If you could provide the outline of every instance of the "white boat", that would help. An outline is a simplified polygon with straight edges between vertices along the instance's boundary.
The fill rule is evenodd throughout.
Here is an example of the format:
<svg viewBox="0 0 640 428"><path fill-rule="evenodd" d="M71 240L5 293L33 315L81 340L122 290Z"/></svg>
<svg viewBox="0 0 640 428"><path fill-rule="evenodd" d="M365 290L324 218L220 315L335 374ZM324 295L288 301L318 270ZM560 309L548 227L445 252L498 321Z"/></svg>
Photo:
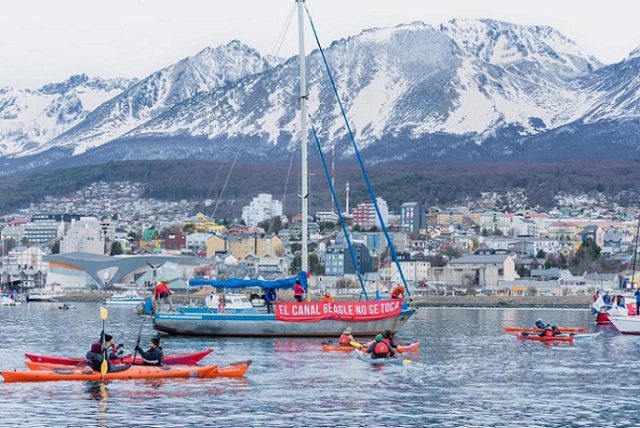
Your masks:
<svg viewBox="0 0 640 428"><path fill-rule="evenodd" d="M623 334L640 335L640 316L625 316L619 317L611 316L610 318L611 322L616 328L619 332Z"/></svg>
<svg viewBox="0 0 640 428"><path fill-rule="evenodd" d="M106 300L105 305L137 305L144 302L145 296L141 295L134 290L128 290L121 293L114 293L111 297Z"/></svg>
<svg viewBox="0 0 640 428"><path fill-rule="evenodd" d="M0 295L0 306L16 306L21 304L21 302L17 302L14 300L9 296L2 294L4 295Z"/></svg>
<svg viewBox="0 0 640 428"><path fill-rule="evenodd" d="M58 298L64 297L64 293L61 286L57 284L53 284L51 285L46 285L41 288L35 288L28 291L26 299L27 299L27 302L52 302L57 301Z"/></svg>

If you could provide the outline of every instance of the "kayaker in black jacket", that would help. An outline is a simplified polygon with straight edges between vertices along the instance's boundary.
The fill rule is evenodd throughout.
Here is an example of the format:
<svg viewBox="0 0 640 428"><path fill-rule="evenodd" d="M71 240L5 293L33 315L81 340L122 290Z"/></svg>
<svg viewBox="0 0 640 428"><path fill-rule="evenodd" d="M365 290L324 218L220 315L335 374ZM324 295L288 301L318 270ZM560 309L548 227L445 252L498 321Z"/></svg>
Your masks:
<svg viewBox="0 0 640 428"><path fill-rule="evenodd" d="M150 340L150 348L146 351L143 350L138 346L135 348L139 353L142 358L145 365L155 365L159 366L162 365L163 359L163 352L160 346L160 339L157 337L155 337Z"/></svg>
<svg viewBox="0 0 640 428"><path fill-rule="evenodd" d="M395 340L393 333L389 330L385 330L383 337L384 342L388 344L391 348L396 349L398 348L398 344Z"/></svg>
<svg viewBox="0 0 640 428"><path fill-rule="evenodd" d="M100 371L103 360L102 349L102 343L92 343L90 351L86 355L86 363L95 371Z"/></svg>

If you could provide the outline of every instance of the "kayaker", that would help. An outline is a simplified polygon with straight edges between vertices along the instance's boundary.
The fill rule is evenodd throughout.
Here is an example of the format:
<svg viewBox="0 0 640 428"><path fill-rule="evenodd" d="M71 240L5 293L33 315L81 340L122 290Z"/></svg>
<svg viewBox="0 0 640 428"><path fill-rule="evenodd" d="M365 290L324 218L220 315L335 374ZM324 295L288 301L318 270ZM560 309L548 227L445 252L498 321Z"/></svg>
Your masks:
<svg viewBox="0 0 640 428"><path fill-rule="evenodd" d="M352 331L351 327L347 327L343 332L340 337L338 343L342 346L352 346L351 343L356 341L355 340L352 334Z"/></svg>
<svg viewBox="0 0 640 428"><path fill-rule="evenodd" d="M121 358L124 352L124 350L121 346L117 345L113 339L113 336L108 334L104 334L104 349L106 353L108 360L111 360Z"/></svg>
<svg viewBox="0 0 640 428"><path fill-rule="evenodd" d="M551 325L547 325L544 330L544 331L540 333L540 336L543 337L551 337L555 336L553 329L553 328Z"/></svg>
<svg viewBox="0 0 640 428"><path fill-rule="evenodd" d="M86 363L95 371L100 371L102 362L103 362L102 343L92 343L90 350L86 355Z"/></svg>
<svg viewBox="0 0 640 428"><path fill-rule="evenodd" d="M329 291L325 291L324 296L322 300L322 303L335 303L335 300L331 295Z"/></svg>
<svg viewBox="0 0 640 428"><path fill-rule="evenodd" d="M382 334L375 335L375 341L369 347L367 351L371 354L371 358L376 359L383 358L387 358L395 356L395 352L392 347L387 344L384 340Z"/></svg>
<svg viewBox="0 0 640 428"><path fill-rule="evenodd" d="M558 336L562 334L562 333L558 327L556 326L558 325L552 325L551 328L552 328L553 336Z"/></svg>
<svg viewBox="0 0 640 428"><path fill-rule="evenodd" d="M535 324L536 327L540 329L544 329L546 328L548 324L541 320L542 319L537 319L534 324Z"/></svg>
<svg viewBox="0 0 640 428"><path fill-rule="evenodd" d="M277 300L277 294L275 288L271 288L266 291L266 292L264 296L265 303L267 307L267 312L269 313L273 313L273 305Z"/></svg>
<svg viewBox="0 0 640 428"><path fill-rule="evenodd" d="M393 289L391 293L391 298L394 299L404 299L405 297L405 290L404 285L400 284Z"/></svg>
<svg viewBox="0 0 640 428"><path fill-rule="evenodd" d="M156 285L154 289L154 311L157 307L158 301L162 300L164 303L168 303L172 311L174 309L171 297L172 293L173 294L166 283L159 281Z"/></svg>
<svg viewBox="0 0 640 428"><path fill-rule="evenodd" d="M302 302L303 300L304 292L304 288L301 283L300 280L296 279L295 283L293 288L294 298L297 302Z"/></svg>
<svg viewBox="0 0 640 428"><path fill-rule="evenodd" d="M398 348L398 345L394 338L394 334L389 330L385 330L384 334L383 335L383 341L388 344L391 348L396 349Z"/></svg>
<svg viewBox="0 0 640 428"><path fill-rule="evenodd" d="M145 365L155 365L159 366L162 365L163 359L163 352L160 346L160 339L157 337L155 337L150 340L149 347L147 351L142 350L139 346L135 348L139 353L142 358Z"/></svg>

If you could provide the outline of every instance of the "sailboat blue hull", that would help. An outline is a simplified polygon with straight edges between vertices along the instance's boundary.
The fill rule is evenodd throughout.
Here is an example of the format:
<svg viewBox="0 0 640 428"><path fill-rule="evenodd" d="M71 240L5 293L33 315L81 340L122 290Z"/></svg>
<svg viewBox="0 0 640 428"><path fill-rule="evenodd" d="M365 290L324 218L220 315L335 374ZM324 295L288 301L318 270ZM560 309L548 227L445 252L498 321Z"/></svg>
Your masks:
<svg viewBox="0 0 640 428"><path fill-rule="evenodd" d="M415 313L415 309L405 309L397 316L381 320L361 322L349 322L334 320L326 320L315 322L290 322L276 321L274 314L208 314L186 313L159 313L154 316L154 326L156 330L170 334L181 335L214 336L257 337L336 337L347 327L351 327L354 336L373 336L385 330L398 331L410 318Z"/></svg>

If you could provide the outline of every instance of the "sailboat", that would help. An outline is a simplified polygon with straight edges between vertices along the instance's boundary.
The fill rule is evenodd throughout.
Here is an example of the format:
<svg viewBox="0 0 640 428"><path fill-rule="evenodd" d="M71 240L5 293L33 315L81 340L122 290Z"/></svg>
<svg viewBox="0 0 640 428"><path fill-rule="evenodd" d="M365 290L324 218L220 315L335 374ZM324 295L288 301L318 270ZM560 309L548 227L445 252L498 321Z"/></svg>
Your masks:
<svg viewBox="0 0 640 428"><path fill-rule="evenodd" d="M371 336L387 330L396 332L415 314L415 309L402 299L380 300L369 301L364 282L360 274L348 233L315 130L312 127L336 208L362 288L365 300L330 303L314 302L280 302L274 303L274 314L248 310L227 312L205 307L195 310L191 308L180 309L176 312L159 312L154 315L154 325L157 330L171 334L223 336L276 337L282 336L301 337L336 337L348 326L356 336ZM308 165L307 142L309 132L307 124L307 96L304 33L305 0L296 0L298 16L300 89L301 188L302 193L301 272L295 277L271 281L233 279L224 281L196 279L189 282L191 286L207 285L228 290L260 286L263 290L292 288L297 281L307 290L308 254ZM359 162L381 225L406 289L410 293L374 195L356 145L333 80L332 84L346 123ZM331 74L311 19L309 20L330 78Z"/></svg>
<svg viewBox="0 0 640 428"><path fill-rule="evenodd" d="M637 313L636 308L636 299L632 296L623 296L624 302L627 310L625 314L625 308L621 308L621 314L610 313L608 317L611 323L623 334L629 334L640 335L640 314ZM636 276L636 265L638 248L638 244L640 236L640 218L639 216L636 231L635 245L634 248L632 269L632 273L628 281L632 289L635 287L636 289L640 288L640 284Z"/></svg>

